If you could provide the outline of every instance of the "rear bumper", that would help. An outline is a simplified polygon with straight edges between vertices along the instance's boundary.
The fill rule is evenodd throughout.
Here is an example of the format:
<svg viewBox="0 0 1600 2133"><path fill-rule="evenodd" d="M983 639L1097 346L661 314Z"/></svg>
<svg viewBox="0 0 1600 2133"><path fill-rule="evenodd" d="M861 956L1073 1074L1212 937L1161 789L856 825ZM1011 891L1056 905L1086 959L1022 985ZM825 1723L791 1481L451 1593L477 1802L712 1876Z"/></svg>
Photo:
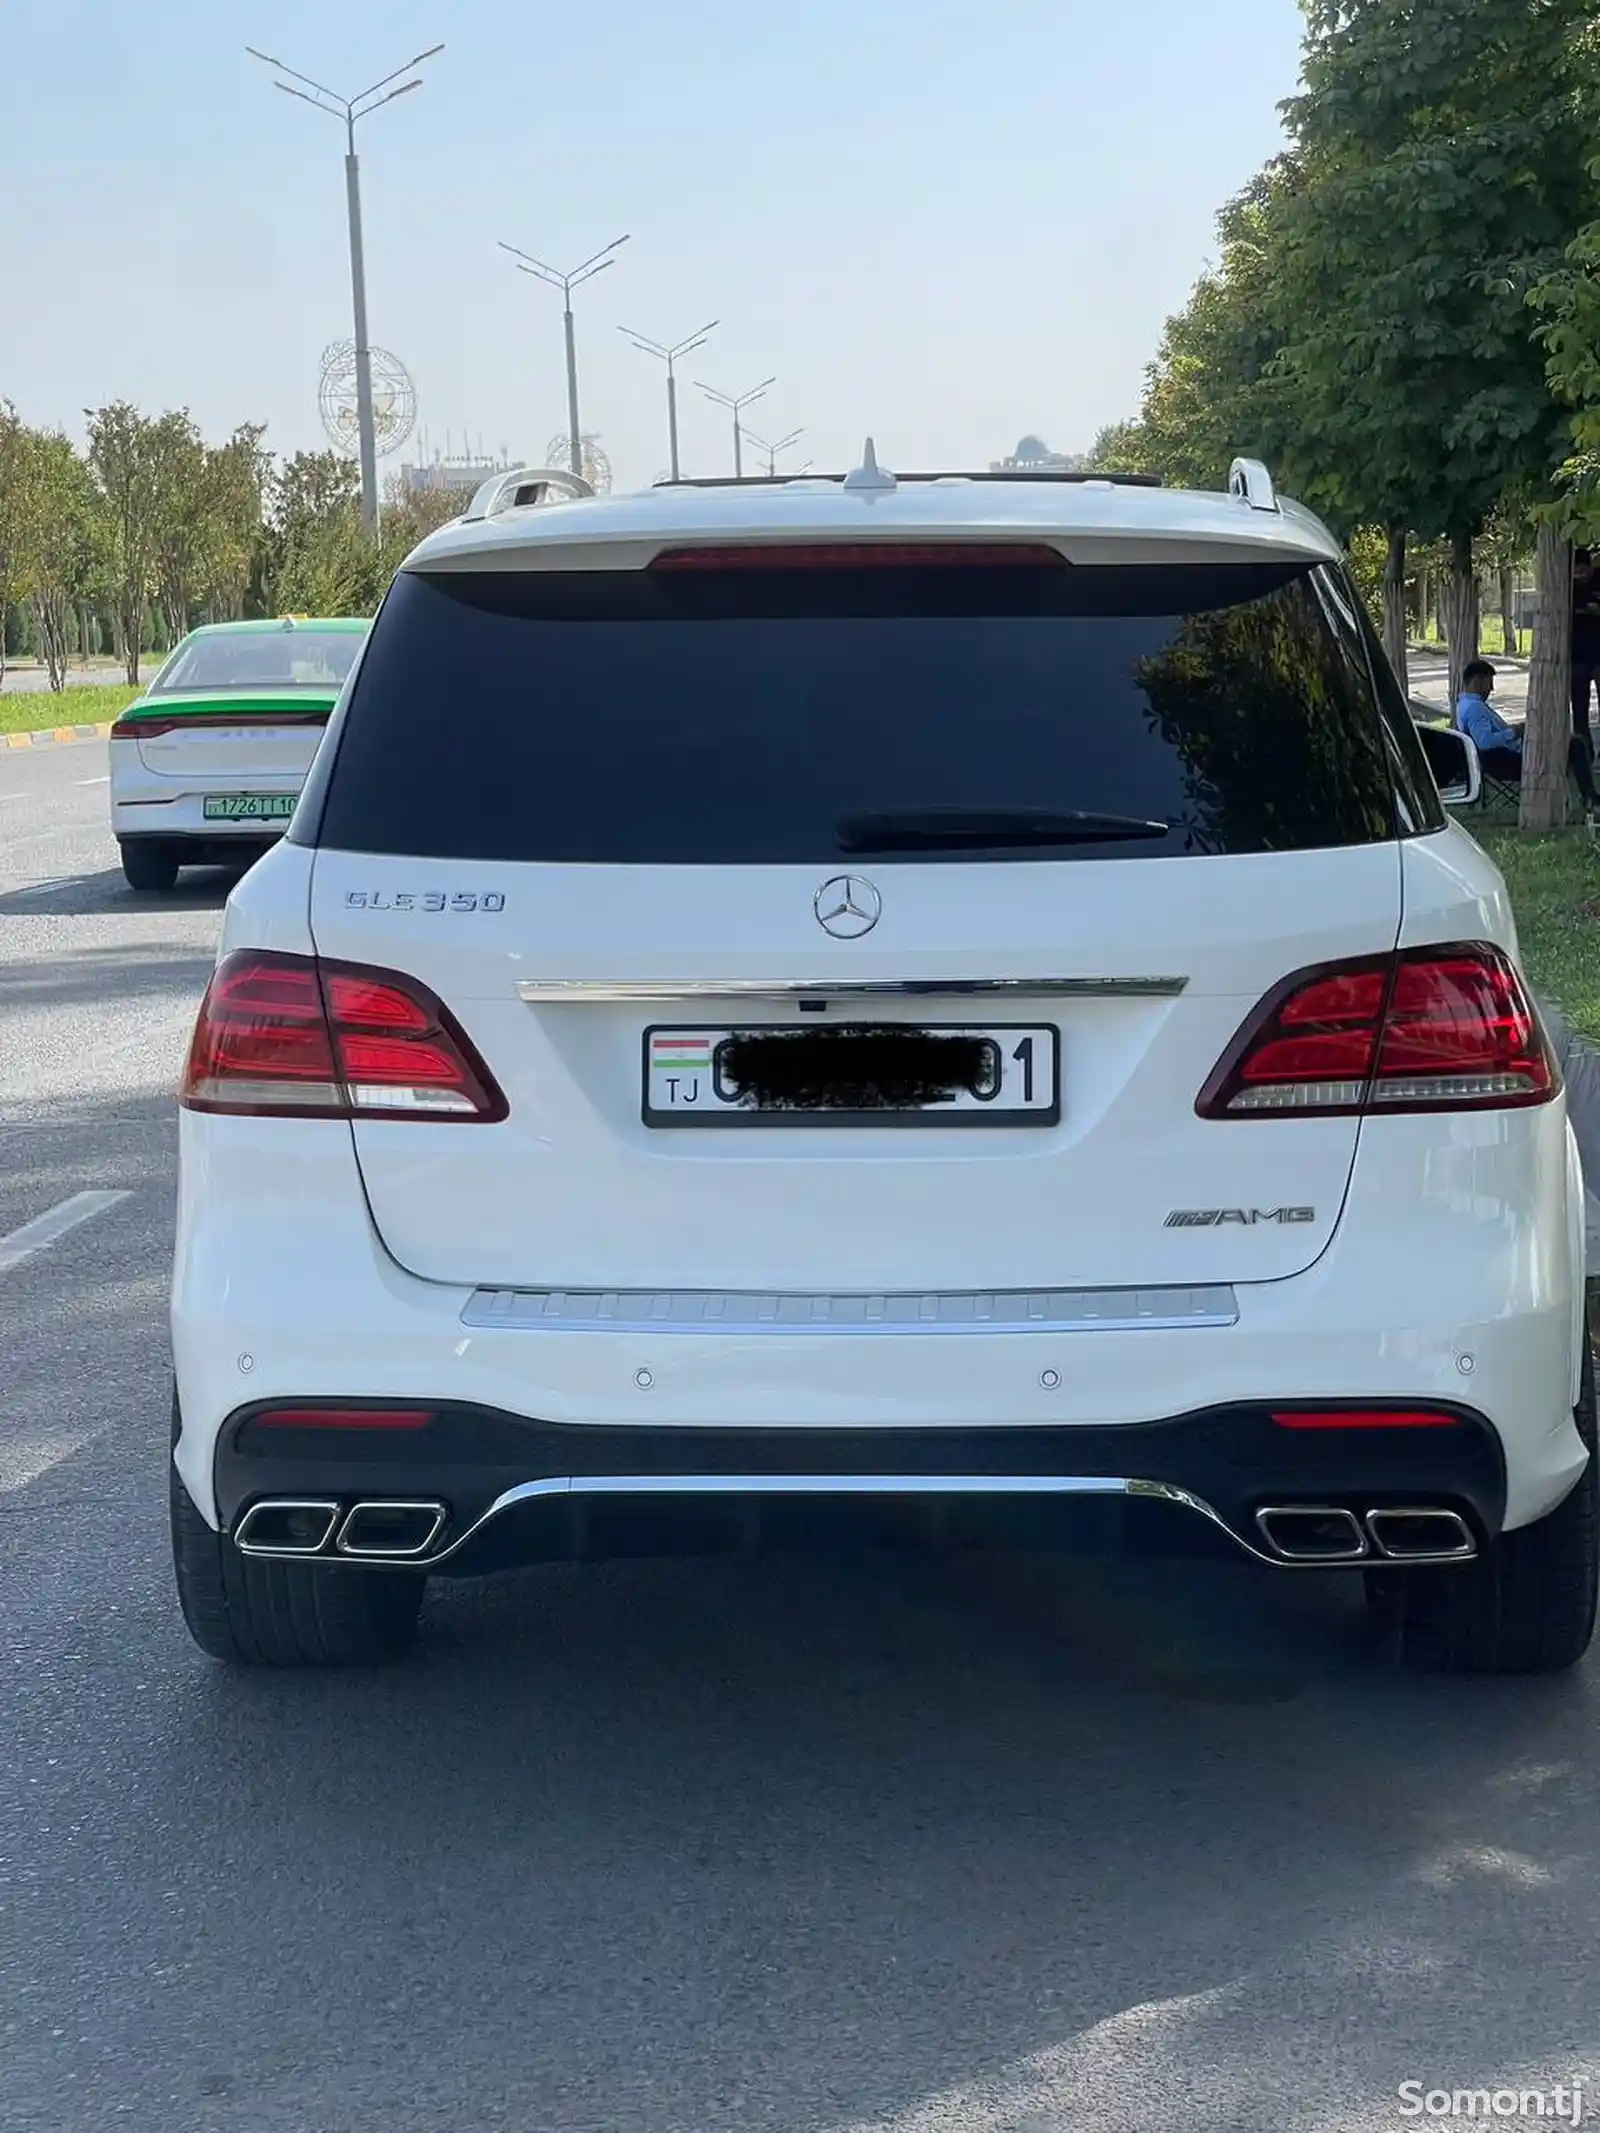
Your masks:
<svg viewBox="0 0 1600 2133"><path fill-rule="evenodd" d="M143 767L133 742L113 741L110 746L112 832L121 840L138 837L199 839L223 845L239 837L260 843L274 840L288 828L289 817L272 820L207 820L204 813L205 798L226 795L297 799L304 783L304 773L170 774L152 772Z"/></svg>
<svg viewBox="0 0 1600 2133"><path fill-rule="evenodd" d="M637 1474L646 1446L682 1476L706 1470L686 1450L699 1431L737 1448L741 1466L759 1441L862 1437L874 1474L905 1475L912 1446L932 1436L969 1463L980 1443L1001 1446L1017 1478L1057 1474L1198 1482L1232 1499L1208 1469L1152 1466L1158 1432L1185 1418L1300 1402L1384 1401L1470 1412L1492 1430L1504 1471L1498 1499L1446 1470L1406 1478L1462 1492L1486 1533L1538 1519L1566 1495L1587 1460L1572 1418L1581 1349L1581 1182L1565 1121L1555 1105L1532 1117L1537 1146L1512 1149L1502 1121L1458 1120L1446 1145L1431 1121L1385 1120L1381 1164L1361 1161L1335 1242L1304 1275L1236 1287L1231 1318L1193 1325L833 1332L776 1325L687 1329L637 1323L583 1330L485 1321L471 1289L418 1279L390 1260L371 1227L347 1125L181 1115L182 1162L172 1324L183 1425L176 1460L191 1497L212 1523L229 1523L242 1499L218 1443L245 1407L269 1400L407 1400L498 1417L514 1428L563 1432L561 1459L541 1472L520 1449L484 1481L489 1492L534 1480L600 1477L599 1446L614 1438L630 1455L609 1473ZM1386 1482L1387 1470L1352 1469L1357 1490ZM287 1468L262 1478L258 1494L295 1479ZM1517 1180L1518 1203L1497 1183L1503 1171ZM336 1496L361 1478L327 1476Z"/></svg>
<svg viewBox="0 0 1600 2133"><path fill-rule="evenodd" d="M1129 1428L994 1428L982 1430L657 1430L555 1425L473 1407L446 1407L423 1430L392 1432L264 1427L254 1405L230 1417L217 1442L214 1475L219 1522L253 1553L338 1559L343 1552L461 1576L538 1561L848 1544L985 1543L1162 1553L1242 1552L1279 1567L1371 1565L1390 1554L1395 1526L1372 1514L1425 1511L1436 1524L1406 1541L1407 1558L1458 1559L1480 1549L1500 1531L1506 1494L1500 1440L1480 1415L1458 1408L1445 1428L1335 1432L1285 1430L1263 1408L1223 1408ZM324 1506L322 1521L286 1547L274 1506ZM406 1505L417 1515L402 1533L362 1533L364 1511ZM1320 1540L1260 1511L1340 1513Z"/></svg>

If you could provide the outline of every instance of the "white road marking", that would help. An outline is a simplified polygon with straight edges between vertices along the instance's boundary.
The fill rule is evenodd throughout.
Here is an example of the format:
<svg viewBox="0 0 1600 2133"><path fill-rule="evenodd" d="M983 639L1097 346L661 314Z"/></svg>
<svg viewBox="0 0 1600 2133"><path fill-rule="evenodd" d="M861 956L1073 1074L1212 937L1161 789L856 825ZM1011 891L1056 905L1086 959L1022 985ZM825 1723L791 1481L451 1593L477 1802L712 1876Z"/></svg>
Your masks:
<svg viewBox="0 0 1600 2133"><path fill-rule="evenodd" d="M73 1229L101 1214L131 1195L127 1189L85 1191L76 1194L0 1239L0 1274L9 1271L54 1243Z"/></svg>
<svg viewBox="0 0 1600 2133"><path fill-rule="evenodd" d="M78 787L97 786L109 783L109 773L98 777L77 780L73 782Z"/></svg>
<svg viewBox="0 0 1600 2133"><path fill-rule="evenodd" d="M112 1425L105 1423L89 1429L13 1439L0 1443L0 1494L15 1492L28 1486Z"/></svg>

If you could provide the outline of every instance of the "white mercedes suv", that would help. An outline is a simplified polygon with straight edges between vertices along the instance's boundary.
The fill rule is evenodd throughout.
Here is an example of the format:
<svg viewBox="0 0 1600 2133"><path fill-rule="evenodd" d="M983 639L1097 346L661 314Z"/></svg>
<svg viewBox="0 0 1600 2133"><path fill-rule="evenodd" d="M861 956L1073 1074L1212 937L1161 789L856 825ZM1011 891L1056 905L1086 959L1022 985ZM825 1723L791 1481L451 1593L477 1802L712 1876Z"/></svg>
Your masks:
<svg viewBox="0 0 1600 2133"><path fill-rule="evenodd" d="M183 1079L172 1504L178 1590L191 1632L216 1657L270 1665L372 1661L407 1644L426 1581L546 1559L758 1545L927 1542L1202 1550L1362 1575L1390 1649L1429 1667L1515 1673L1567 1667L1589 1643L1596 1599L1595 1391L1584 1328L1580 1173L1557 1068L1524 982L1503 881L1444 805L1430 762L1327 530L1242 461L1226 495L1091 478L892 476L871 453L849 477L673 486L600 501L538 474L493 483L404 565L346 683L288 836L235 889Z"/></svg>

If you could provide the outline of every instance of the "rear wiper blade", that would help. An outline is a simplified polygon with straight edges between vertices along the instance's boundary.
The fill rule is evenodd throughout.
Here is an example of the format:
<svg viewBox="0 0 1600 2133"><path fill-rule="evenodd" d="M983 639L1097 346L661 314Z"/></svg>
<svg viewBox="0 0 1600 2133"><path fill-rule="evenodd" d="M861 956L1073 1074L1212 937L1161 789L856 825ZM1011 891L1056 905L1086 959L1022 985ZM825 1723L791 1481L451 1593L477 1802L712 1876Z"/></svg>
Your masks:
<svg viewBox="0 0 1600 2133"><path fill-rule="evenodd" d="M1011 845L1051 844L1165 837L1171 828L1168 821L1080 810L1060 811L1025 807L986 809L928 807L842 813L835 820L835 836L841 850L849 852L978 848Z"/></svg>

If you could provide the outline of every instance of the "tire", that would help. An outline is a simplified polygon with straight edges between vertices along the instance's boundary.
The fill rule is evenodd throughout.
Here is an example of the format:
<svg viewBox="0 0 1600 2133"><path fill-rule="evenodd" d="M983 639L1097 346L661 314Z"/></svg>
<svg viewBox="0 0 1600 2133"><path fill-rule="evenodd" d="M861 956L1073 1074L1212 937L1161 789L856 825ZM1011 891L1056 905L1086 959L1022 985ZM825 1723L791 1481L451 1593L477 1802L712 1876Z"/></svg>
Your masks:
<svg viewBox="0 0 1600 2133"><path fill-rule="evenodd" d="M342 1667L381 1664L401 1657L413 1642L426 1579L421 1573L383 1572L355 1566L323 1566L250 1558L204 1522L174 1466L169 1476L173 1557L179 1602L191 1637L209 1657L236 1665L263 1667Z"/></svg>
<svg viewBox="0 0 1600 2133"><path fill-rule="evenodd" d="M176 882L180 864L178 853L172 845L158 840L128 840L120 844L121 866L128 886L138 892L162 892L171 890Z"/></svg>
<svg viewBox="0 0 1600 2133"><path fill-rule="evenodd" d="M1373 1612L1396 1658L1418 1670L1461 1674L1528 1675L1556 1673L1576 1665L1588 1648L1595 1628L1600 1562L1600 1461L1597 1456L1594 1356L1586 1347L1581 1394L1574 1419L1591 1456L1582 1476L1559 1506L1537 1522L1502 1535L1478 1560L1461 1568L1370 1573L1368 1590Z"/></svg>

